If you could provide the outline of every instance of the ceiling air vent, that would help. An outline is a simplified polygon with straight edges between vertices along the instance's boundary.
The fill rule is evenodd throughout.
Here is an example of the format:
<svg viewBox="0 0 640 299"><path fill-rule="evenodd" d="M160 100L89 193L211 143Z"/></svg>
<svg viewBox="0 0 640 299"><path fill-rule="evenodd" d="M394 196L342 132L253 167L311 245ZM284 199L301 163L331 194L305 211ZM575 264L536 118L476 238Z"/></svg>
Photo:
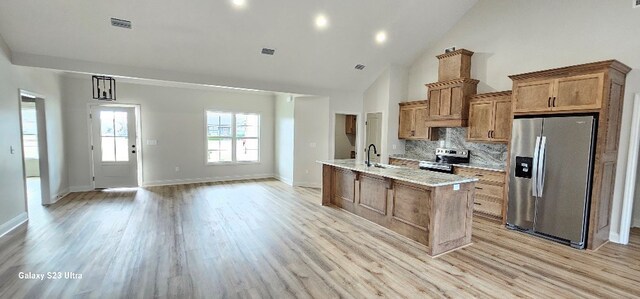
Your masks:
<svg viewBox="0 0 640 299"><path fill-rule="evenodd" d="M274 55L275 51L275 49L263 48L261 52L262 54L269 55Z"/></svg>
<svg viewBox="0 0 640 299"><path fill-rule="evenodd" d="M127 20L124 20L115 18L111 18L111 22L112 26L129 29L133 28L132 27L131 22Z"/></svg>
<svg viewBox="0 0 640 299"><path fill-rule="evenodd" d="M355 67L356 70L363 70L366 66L361 64L357 64Z"/></svg>

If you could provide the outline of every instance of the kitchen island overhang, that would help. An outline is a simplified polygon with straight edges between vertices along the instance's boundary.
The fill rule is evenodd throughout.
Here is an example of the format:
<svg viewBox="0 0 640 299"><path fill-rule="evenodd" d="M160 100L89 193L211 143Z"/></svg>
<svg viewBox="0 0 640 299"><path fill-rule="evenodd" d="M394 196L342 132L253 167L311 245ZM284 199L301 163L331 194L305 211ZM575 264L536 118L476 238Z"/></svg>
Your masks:
<svg viewBox="0 0 640 299"><path fill-rule="evenodd" d="M317 161L323 165L322 205L334 205L423 244L427 246L427 253L431 256L436 256L471 244L475 183L478 179L442 173L398 167L381 168L373 166L368 166L354 160Z"/></svg>

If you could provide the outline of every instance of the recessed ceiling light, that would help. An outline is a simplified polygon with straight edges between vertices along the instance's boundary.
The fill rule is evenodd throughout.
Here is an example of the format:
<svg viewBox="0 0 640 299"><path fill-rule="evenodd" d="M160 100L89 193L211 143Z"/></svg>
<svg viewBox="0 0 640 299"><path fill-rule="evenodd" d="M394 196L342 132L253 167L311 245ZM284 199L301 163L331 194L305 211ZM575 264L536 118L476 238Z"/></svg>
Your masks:
<svg viewBox="0 0 640 299"><path fill-rule="evenodd" d="M246 0L232 0L232 4L236 7L238 8L242 8L246 6Z"/></svg>
<svg viewBox="0 0 640 299"><path fill-rule="evenodd" d="M387 35L385 31L380 31L376 34L375 39L378 44L383 44L387 39Z"/></svg>
<svg viewBox="0 0 640 299"><path fill-rule="evenodd" d="M328 20L326 16L321 14L315 18L315 24L318 29L323 29L327 27L328 25Z"/></svg>

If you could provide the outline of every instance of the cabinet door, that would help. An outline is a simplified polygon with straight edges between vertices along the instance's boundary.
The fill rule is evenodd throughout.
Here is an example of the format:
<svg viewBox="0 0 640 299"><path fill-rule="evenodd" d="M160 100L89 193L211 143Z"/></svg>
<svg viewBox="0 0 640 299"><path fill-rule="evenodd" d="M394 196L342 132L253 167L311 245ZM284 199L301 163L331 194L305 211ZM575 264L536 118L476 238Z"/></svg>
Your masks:
<svg viewBox="0 0 640 299"><path fill-rule="evenodd" d="M452 93L451 94L452 89L450 88L445 88L440 90L439 107L439 115L443 117L445 117L451 115Z"/></svg>
<svg viewBox="0 0 640 299"><path fill-rule="evenodd" d="M556 84L555 98L552 103L554 111L578 110L591 109L600 109L602 101L604 86L604 76L603 72L598 74L593 74L569 77L565 78L557 79Z"/></svg>
<svg viewBox="0 0 640 299"><path fill-rule="evenodd" d="M470 104L469 126L468 131L468 140L485 141L490 141L489 131L493 129L494 109L494 101L477 101Z"/></svg>
<svg viewBox="0 0 640 299"><path fill-rule="evenodd" d="M554 80L543 80L545 81L527 82L518 84L515 89L513 108L515 113L520 112L534 112L551 111L550 99L552 98L554 89Z"/></svg>
<svg viewBox="0 0 640 299"><path fill-rule="evenodd" d="M511 129L511 111L512 105L510 100L499 100L495 102L494 115L494 124L492 136L492 141L503 142L508 142L510 137Z"/></svg>
<svg viewBox="0 0 640 299"><path fill-rule="evenodd" d="M346 115L345 120L345 133L348 134L355 134L356 132L356 116L352 115Z"/></svg>
<svg viewBox="0 0 640 299"><path fill-rule="evenodd" d="M430 90L429 93L428 103L429 107L429 113L430 117L436 117L440 115L440 94L441 94L440 90L436 89L437 90Z"/></svg>
<svg viewBox="0 0 640 299"><path fill-rule="evenodd" d="M416 108L414 111L414 120L413 124L414 136L412 136L416 139L430 139L430 128L426 126L426 121L429 116L429 112L428 107L424 107Z"/></svg>
<svg viewBox="0 0 640 299"><path fill-rule="evenodd" d="M399 116L399 125L398 138L402 139L413 138L413 127L415 110L410 108L402 107L401 106Z"/></svg>

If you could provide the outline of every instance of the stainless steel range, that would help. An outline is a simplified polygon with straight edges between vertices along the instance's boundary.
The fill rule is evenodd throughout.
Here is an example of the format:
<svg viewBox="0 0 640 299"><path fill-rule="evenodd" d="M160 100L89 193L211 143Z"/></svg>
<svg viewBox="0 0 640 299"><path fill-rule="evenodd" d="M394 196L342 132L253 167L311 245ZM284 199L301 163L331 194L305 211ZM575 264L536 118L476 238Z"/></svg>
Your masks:
<svg viewBox="0 0 640 299"><path fill-rule="evenodd" d="M436 148L436 161L421 161L419 164L420 169L448 173L453 173L453 164L469 163L469 156L470 158L469 150L462 149L458 149Z"/></svg>

